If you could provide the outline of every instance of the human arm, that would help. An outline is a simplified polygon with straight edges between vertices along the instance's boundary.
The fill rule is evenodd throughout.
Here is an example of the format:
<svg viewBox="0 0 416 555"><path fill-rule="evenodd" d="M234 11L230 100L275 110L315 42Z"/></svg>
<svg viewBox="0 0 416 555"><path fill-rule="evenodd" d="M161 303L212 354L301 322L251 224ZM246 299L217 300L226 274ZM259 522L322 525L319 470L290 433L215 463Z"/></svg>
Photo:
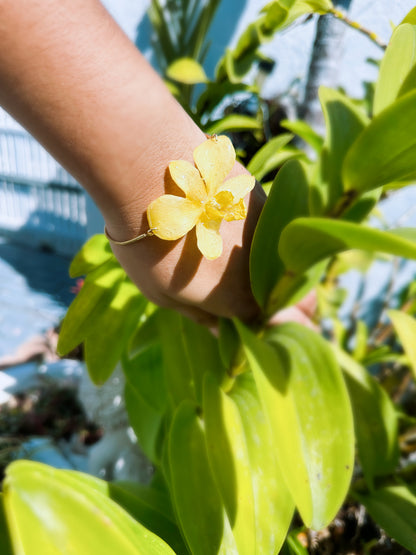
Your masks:
<svg viewBox="0 0 416 555"><path fill-rule="evenodd" d="M167 166L171 160L182 159L192 162L193 149L205 140L205 136L168 92L163 83L97 0L34 0L23 2L0 0L0 29L2 40L0 55L0 104L28 129L49 151L89 192L102 212L110 235L119 240L128 239L147 230L146 209L151 201L168 191ZM179 309L197 319L208 320L210 315L237 316L247 320L258 312L249 287L248 255L254 228L264 200L257 188L249 197L247 220L224 223L222 230L225 251L217 260L209 261L200 257L193 232L180 241L168 242L153 237L127 247L114 247L114 252L133 280L146 295L157 303ZM234 175L245 172L237 163L232 171Z"/></svg>

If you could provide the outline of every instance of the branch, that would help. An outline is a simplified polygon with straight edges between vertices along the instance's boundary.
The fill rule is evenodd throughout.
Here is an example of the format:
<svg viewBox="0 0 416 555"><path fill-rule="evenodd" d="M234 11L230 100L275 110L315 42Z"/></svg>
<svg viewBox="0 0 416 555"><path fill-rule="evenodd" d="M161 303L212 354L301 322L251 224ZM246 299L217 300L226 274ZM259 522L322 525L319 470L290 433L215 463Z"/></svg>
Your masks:
<svg viewBox="0 0 416 555"><path fill-rule="evenodd" d="M350 27L358 31L366 36L371 40L378 46L384 50L387 48L387 44L379 38L377 34L364 27L360 24L348 18L346 14L339 10L334 8L327 11Z"/></svg>

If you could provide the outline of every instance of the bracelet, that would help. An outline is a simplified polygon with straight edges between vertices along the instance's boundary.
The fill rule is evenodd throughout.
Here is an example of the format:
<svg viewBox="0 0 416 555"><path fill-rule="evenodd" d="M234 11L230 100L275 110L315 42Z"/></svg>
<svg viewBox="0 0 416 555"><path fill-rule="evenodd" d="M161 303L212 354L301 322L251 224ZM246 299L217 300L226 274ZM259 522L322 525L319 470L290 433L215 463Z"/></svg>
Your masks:
<svg viewBox="0 0 416 555"><path fill-rule="evenodd" d="M147 237L153 236L156 229L157 228L152 228L148 230L148 231L137 236L131 239L124 241L118 241L112 238L109 234L105 225L104 229L104 233L107 239L111 242L116 245L125 246L136 243L137 242Z"/></svg>

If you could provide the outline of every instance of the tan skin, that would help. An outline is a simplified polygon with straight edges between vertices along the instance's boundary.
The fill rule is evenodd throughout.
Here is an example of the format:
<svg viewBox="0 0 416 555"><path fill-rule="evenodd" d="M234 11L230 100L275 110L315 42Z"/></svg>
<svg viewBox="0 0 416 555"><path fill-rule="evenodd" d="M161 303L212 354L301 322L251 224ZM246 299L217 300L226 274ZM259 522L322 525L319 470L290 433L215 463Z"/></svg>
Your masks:
<svg viewBox="0 0 416 555"><path fill-rule="evenodd" d="M92 196L104 217L109 234L118 241L127 240L147 230L146 208L151 201L166 192L178 194L166 170L170 160L181 159L192 162L192 150L205 140L205 136L168 92L162 81L97 0L0 0L0 104L43 144L48 151L69 171ZM261 188L257 187L247 199L248 217L243 221L223 223L221 230L225 252L215 261L204 260L197 249L194 230L180 241L168 242L152 237L130 246L114 246L114 253L131 278L150 299L161 305L177 309L199 321L211 323L219 316L236 316L246 321L258 316L258 308L250 291L248 266L249 250L255 226L265 199ZM232 174L236 175L247 171L236 162Z"/></svg>

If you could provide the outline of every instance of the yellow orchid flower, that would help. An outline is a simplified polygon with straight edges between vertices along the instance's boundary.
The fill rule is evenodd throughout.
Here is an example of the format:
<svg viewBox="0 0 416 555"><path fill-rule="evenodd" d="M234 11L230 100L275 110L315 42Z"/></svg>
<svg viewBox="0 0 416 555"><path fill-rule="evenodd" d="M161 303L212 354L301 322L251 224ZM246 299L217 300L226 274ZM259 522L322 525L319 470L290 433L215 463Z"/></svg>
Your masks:
<svg viewBox="0 0 416 555"><path fill-rule="evenodd" d="M241 175L224 181L234 166L236 155L231 141L225 136L213 136L195 149L193 155L196 167L184 160L173 161L168 165L173 181L185 192L185 198L166 194L153 201L147 209L147 218L154 235L165 240L177 240L196 227L197 245L203 256L209 259L218 258L222 252L222 240L219 231L222 220L230 221L244 219L247 213L243 198L254 188L255 178L249 175Z"/></svg>

